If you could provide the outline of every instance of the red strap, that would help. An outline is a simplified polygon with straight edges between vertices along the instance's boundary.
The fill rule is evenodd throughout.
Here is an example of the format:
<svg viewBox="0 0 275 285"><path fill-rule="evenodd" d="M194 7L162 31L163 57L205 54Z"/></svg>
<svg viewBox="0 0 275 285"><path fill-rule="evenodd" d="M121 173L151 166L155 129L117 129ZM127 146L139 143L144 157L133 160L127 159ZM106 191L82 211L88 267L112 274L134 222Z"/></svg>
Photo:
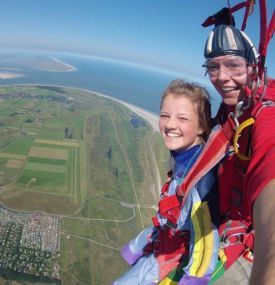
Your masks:
<svg viewBox="0 0 275 285"><path fill-rule="evenodd" d="M265 62L267 47L267 23L266 2L265 0L261 0L259 1L260 7L260 41L258 50L260 55L258 66L258 74L261 79L264 71Z"/></svg>
<svg viewBox="0 0 275 285"><path fill-rule="evenodd" d="M255 237L255 233L256 232L252 231L250 232L245 236L244 241L245 246L248 247L248 248L253 250L254 248Z"/></svg>
<svg viewBox="0 0 275 285"><path fill-rule="evenodd" d="M152 221L155 227L159 227L160 225L159 221L158 220L157 216L153 216L152 219Z"/></svg>
<svg viewBox="0 0 275 285"><path fill-rule="evenodd" d="M179 186L178 190L178 194L183 196L181 207L184 205L189 193L196 183L211 169L228 153L230 146L230 141L233 134L233 130L231 125L230 120L227 120L223 127L217 126L216 131L212 132L199 158L195 163L185 178L183 183Z"/></svg>
<svg viewBox="0 0 275 285"><path fill-rule="evenodd" d="M246 1L246 8L244 18L242 23L241 30L244 31L246 27L246 24L248 17L251 13L251 9L253 9L254 0L249 0L251 1Z"/></svg>
<svg viewBox="0 0 275 285"><path fill-rule="evenodd" d="M169 180L168 182L164 183L163 188L162 186L161 192L162 194L168 191L169 186L170 182Z"/></svg>
<svg viewBox="0 0 275 285"><path fill-rule="evenodd" d="M171 195L166 197L161 200L160 199L159 206L159 210L160 214L162 214L170 210L179 206L180 204L180 203L176 195Z"/></svg>
<svg viewBox="0 0 275 285"><path fill-rule="evenodd" d="M273 11L272 17L270 21L270 23L267 29L267 45L273 36L275 29L275 11Z"/></svg>
<svg viewBox="0 0 275 285"><path fill-rule="evenodd" d="M261 0L259 1L260 7L260 24L261 22L260 31L260 36L259 51L260 55L266 56L267 40L267 23L266 6L266 2L265 0Z"/></svg>
<svg viewBox="0 0 275 285"><path fill-rule="evenodd" d="M162 198L159 202L159 213L162 217L167 219L167 225L170 226L175 229L177 226L177 221L179 217L181 208L181 204L177 196L178 195L172 195L170 196L166 196ZM156 215L152 219L154 226L158 227L160 224Z"/></svg>

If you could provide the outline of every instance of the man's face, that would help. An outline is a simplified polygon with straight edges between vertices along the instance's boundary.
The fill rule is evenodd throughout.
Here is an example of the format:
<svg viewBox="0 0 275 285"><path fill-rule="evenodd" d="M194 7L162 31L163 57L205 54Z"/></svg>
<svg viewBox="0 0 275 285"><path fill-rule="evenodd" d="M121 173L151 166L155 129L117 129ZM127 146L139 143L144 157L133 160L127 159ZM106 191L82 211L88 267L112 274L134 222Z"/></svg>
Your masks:
<svg viewBox="0 0 275 285"><path fill-rule="evenodd" d="M210 80L216 89L220 94L224 103L229 106L233 106L237 104L241 100L243 95L242 88L246 85L251 81L251 75L252 69L247 63L246 59L242 57L234 55L224 55L226 56L221 56L208 60L205 65L207 69L209 76Z"/></svg>

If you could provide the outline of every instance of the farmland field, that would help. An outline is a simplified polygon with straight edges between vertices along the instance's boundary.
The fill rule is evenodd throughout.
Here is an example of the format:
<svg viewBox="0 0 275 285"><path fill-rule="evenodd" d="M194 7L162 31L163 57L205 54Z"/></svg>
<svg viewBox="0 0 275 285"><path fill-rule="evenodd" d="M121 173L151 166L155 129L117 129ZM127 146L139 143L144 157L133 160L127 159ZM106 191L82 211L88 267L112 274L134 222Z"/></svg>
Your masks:
<svg viewBox="0 0 275 285"><path fill-rule="evenodd" d="M0 202L7 209L16 213L43 213L59 219L58 250L53 257L58 264L58 274L52 280L29 276L28 278L14 269L6 271L0 270L0 285L7 279L13 284L29 284L100 285L109 284L126 269L126 265L120 256L120 248L136 234L151 222L151 218L155 213L157 198L159 194L159 174L163 178L165 174L165 163L167 156L158 133L154 131L148 123L124 106L107 98L100 97L87 91L53 86L15 86L13 87L0 87ZM108 265L108 275L104 272Z"/></svg>

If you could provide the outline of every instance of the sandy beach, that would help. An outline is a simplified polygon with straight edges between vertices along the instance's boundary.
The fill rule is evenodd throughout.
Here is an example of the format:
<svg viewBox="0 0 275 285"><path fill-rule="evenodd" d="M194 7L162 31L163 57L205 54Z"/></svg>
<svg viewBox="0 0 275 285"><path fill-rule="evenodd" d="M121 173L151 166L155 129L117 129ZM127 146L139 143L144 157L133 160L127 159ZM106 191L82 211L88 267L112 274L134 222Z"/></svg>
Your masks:
<svg viewBox="0 0 275 285"><path fill-rule="evenodd" d="M117 101L126 106L131 110L137 114L141 117L145 119L152 126L155 131L159 131L159 118L157 114L153 113L138 107L134 105L132 105L128 103L121 101Z"/></svg>
<svg viewBox="0 0 275 285"><path fill-rule="evenodd" d="M0 79L10 79L24 77L24 75L16 73L8 72L4 71L6 72L0 72Z"/></svg>
<svg viewBox="0 0 275 285"><path fill-rule="evenodd" d="M70 72L78 70L77 69L77 68L60 60L54 57L50 58L57 63L58 63L62 65L66 68L67 68L66 72Z"/></svg>
<svg viewBox="0 0 275 285"><path fill-rule="evenodd" d="M144 119L153 127L154 131L159 131L159 127L158 123L159 119L158 115L154 113L143 109L139 107L121 100L106 95L101 93L95 92L91 90L85 89L80 89L93 94L94 94L98 96L107 98L122 104L127 107L132 111ZM75 89L79 89L81 88L77 88Z"/></svg>

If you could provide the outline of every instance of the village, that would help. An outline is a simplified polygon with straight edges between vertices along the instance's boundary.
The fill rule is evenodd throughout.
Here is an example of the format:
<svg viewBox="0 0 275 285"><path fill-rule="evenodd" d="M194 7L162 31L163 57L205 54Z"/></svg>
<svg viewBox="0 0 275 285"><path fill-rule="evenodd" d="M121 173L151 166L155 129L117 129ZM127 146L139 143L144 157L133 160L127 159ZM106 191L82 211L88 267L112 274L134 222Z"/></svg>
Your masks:
<svg viewBox="0 0 275 285"><path fill-rule="evenodd" d="M54 279L60 279L59 272L59 267L56 258L59 251L59 231L60 224L59 217L47 215L40 213L16 212L0 206L0 270L3 271L7 270L17 273L32 275L36 277L40 277Z"/></svg>

